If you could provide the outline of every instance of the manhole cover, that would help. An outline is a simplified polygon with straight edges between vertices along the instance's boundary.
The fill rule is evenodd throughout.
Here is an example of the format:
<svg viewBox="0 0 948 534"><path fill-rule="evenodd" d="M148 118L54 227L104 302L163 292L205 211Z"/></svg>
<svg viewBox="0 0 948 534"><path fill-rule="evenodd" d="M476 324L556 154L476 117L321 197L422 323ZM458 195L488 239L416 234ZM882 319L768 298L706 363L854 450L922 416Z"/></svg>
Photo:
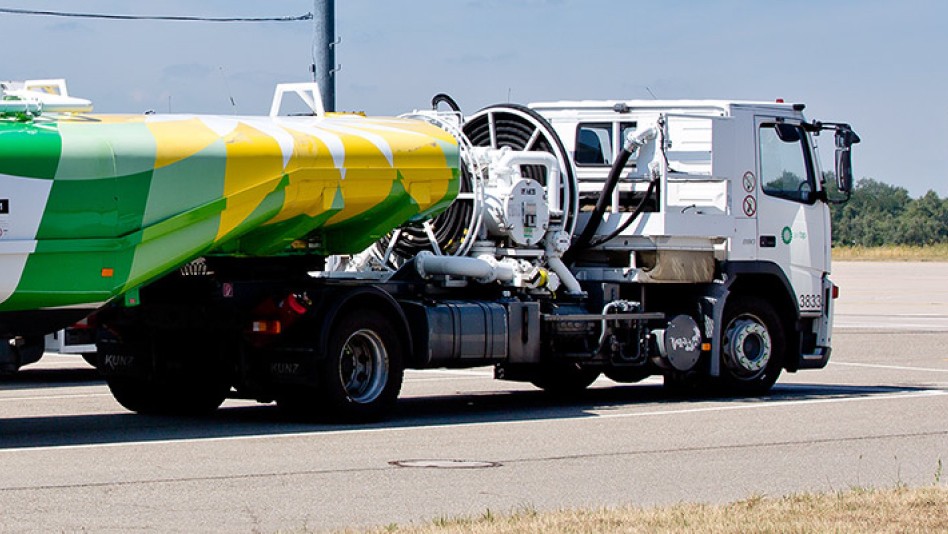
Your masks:
<svg viewBox="0 0 948 534"><path fill-rule="evenodd" d="M503 465L497 462L461 460L404 460L402 461L396 461L388 462L392 465L400 467L423 468L450 469L473 469L497 467Z"/></svg>

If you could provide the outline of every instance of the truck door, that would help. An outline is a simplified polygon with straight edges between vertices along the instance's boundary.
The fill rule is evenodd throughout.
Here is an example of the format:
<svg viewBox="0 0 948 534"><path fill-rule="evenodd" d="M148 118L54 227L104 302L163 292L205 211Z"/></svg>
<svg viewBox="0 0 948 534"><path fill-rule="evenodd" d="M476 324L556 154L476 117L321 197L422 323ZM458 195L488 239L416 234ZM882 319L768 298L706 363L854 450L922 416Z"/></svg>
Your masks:
<svg viewBox="0 0 948 534"><path fill-rule="evenodd" d="M818 315L822 310L822 276L828 269L828 209L817 193L820 184L809 137L798 121L758 116L756 122L757 134L758 173L760 188L758 199L758 259L778 264L786 274L795 292L799 310L804 315Z"/></svg>

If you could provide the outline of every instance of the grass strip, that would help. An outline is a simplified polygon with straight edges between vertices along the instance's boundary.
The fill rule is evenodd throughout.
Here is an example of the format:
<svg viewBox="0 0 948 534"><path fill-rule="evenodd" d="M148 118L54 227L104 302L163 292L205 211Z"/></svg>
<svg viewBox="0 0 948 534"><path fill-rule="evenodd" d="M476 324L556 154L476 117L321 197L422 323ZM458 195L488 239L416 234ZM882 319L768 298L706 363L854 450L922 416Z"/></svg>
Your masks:
<svg viewBox="0 0 948 534"><path fill-rule="evenodd" d="M349 530L336 532L372 534L392 533L403 534L440 534L461 533L480 534L547 533L677 533L681 532L726 534L753 533L861 533L948 532L948 486L934 485L920 488L862 489L823 493L804 493L778 498L757 496L741 501L721 505L689 504L650 508L634 507L567 510L545 513L526 510L511 514L496 514L489 511L476 518L440 519L426 525L414 526L393 525L367 530Z"/></svg>
<svg viewBox="0 0 948 534"><path fill-rule="evenodd" d="M832 260L837 261L871 261L942 262L948 261L948 244L936 244L925 246L891 245L876 247L869 247L855 246L851 247L837 246L832 248Z"/></svg>

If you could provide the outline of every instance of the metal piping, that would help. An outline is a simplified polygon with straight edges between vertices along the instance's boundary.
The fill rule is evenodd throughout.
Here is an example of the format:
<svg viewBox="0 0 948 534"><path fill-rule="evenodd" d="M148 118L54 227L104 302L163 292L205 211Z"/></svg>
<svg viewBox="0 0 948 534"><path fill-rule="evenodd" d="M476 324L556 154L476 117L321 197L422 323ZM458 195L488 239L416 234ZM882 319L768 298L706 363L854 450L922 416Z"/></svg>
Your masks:
<svg viewBox="0 0 948 534"><path fill-rule="evenodd" d="M489 283L494 281L509 282L514 279L513 267L499 262L476 258L447 256L437 256L428 251L424 251L415 256L415 267L420 276L424 278L429 278L436 275L443 275L472 278L481 283Z"/></svg>

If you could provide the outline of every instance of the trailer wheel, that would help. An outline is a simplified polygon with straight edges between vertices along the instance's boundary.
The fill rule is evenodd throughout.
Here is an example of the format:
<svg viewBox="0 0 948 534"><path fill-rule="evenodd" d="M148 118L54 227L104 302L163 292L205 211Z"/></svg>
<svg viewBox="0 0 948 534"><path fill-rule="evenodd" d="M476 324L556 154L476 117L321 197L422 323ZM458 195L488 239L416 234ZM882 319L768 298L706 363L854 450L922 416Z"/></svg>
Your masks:
<svg viewBox="0 0 948 534"><path fill-rule="evenodd" d="M381 418L393 408L399 394L404 374L403 349L398 330L391 320L378 311L370 309L362 309L347 314L334 324L327 346L328 350L322 362L319 389L321 403L330 419L364 422Z"/></svg>
<svg viewBox="0 0 948 534"><path fill-rule="evenodd" d="M584 390L594 382L600 375L600 370L584 368L574 363L565 363L561 364L543 366L531 379L531 383L549 393L556 395L567 395L576 394Z"/></svg>
<svg viewBox="0 0 948 534"><path fill-rule="evenodd" d="M777 380L782 370L785 350L785 336L783 324L772 305L760 298L748 296L737 296L729 300L725 307L722 336L722 355L721 382L727 392L745 395L757 395L767 393Z"/></svg>
<svg viewBox="0 0 948 534"><path fill-rule="evenodd" d="M107 383L112 394L116 401L128 410L141 414L162 415L206 415L215 411L225 400L230 387L212 381L202 382L178 380L164 382L138 377L115 376L107 378Z"/></svg>

